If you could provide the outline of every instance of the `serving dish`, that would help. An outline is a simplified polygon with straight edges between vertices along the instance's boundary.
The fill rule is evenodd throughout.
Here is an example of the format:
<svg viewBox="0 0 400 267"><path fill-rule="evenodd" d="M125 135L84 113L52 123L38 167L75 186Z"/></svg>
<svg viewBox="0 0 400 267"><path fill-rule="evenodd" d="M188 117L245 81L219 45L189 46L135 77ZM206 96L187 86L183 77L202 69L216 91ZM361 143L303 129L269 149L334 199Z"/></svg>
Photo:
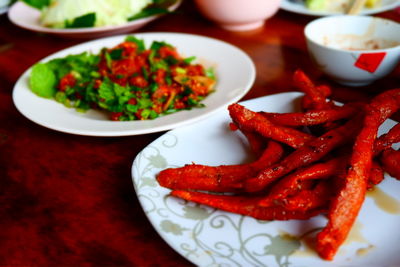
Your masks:
<svg viewBox="0 0 400 267"><path fill-rule="evenodd" d="M287 0L283 0L281 5L281 9L291 12L305 15L314 16L324 16L341 14L342 13L337 13L318 11L314 11L310 10L304 6L304 4ZM364 8L360 13L360 15L368 15L375 14L387 11L395 8L399 6L400 5L400 1L398 0L382 0L382 3L380 7L372 9L368 9Z"/></svg>
<svg viewBox="0 0 400 267"><path fill-rule="evenodd" d="M215 39L196 35L175 33L140 33L133 36L144 40L147 46L153 41L164 41L175 46L182 55L188 57L195 56L198 62L207 67L214 67L217 79L216 90L203 101L206 107L182 111L152 120L134 121L109 121L105 113L93 110L83 113L78 112L74 109L68 108L53 100L39 97L32 92L28 85L29 75L31 68L24 72L15 85L13 92L13 100L18 110L27 118L38 124L54 130L74 134L94 136L122 136L143 134L167 130L188 124L204 119L233 102L237 101L243 97L251 87L255 78L255 68L254 64L248 55L238 48L225 42ZM98 39L65 49L43 59L41 61L46 62L51 59L62 57L71 54L77 54L86 51L99 52L102 47L114 47L125 39L125 35Z"/></svg>
<svg viewBox="0 0 400 267"><path fill-rule="evenodd" d="M11 3L11 0L0 0L0 15L7 13L8 10Z"/></svg>
<svg viewBox="0 0 400 267"><path fill-rule="evenodd" d="M396 266L400 260L397 244L400 234L397 230L400 222L400 197L398 193L400 189L400 182L388 177L372 192L368 193L361 211L348 239L336 256L334 261L324 261L314 251L312 247L313 236L326 224L326 217L320 216L304 221L295 220L287 221L261 221L199 205L169 196L170 190L159 186L155 178L158 173L165 168L182 166L191 162L208 165L237 164L251 161L251 154L244 138L240 133L230 131L228 125L231 121L227 110L217 113L206 120L165 133L137 155L132 166L132 177L137 196L150 222L163 239L175 250L191 262L199 266L289 266L294 267L381 266L385 267ZM298 103L301 93L292 92L273 95L245 101L243 105L254 111L285 112L297 111ZM379 133L384 133L393 126L395 122L387 120L381 127Z"/></svg>
<svg viewBox="0 0 400 267"><path fill-rule="evenodd" d="M114 26L95 27L66 29L59 29L44 27L39 23L40 11L20 1L18 1L9 8L8 15L11 22L20 27L35 32L49 34L67 38L81 38L90 39L132 32L139 29L163 15L155 15L127 22L126 24ZM169 11L175 11L180 5L183 0L177 0L174 4L169 7Z"/></svg>

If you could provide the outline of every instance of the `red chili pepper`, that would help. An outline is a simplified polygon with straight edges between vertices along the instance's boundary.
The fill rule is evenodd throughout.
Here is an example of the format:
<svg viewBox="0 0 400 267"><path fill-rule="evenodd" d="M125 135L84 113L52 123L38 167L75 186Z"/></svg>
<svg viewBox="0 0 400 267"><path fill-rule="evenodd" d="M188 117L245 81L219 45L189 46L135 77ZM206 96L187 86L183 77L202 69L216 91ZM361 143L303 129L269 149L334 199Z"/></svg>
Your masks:
<svg viewBox="0 0 400 267"><path fill-rule="evenodd" d="M122 48L123 50L122 56L125 57L134 57L136 54L137 48L137 44L133 42L124 42L116 46L113 50Z"/></svg>
<svg viewBox="0 0 400 267"><path fill-rule="evenodd" d="M180 57L175 48L173 47L167 46L163 46L158 50L158 54L161 58L172 57L176 59L180 59Z"/></svg>
<svg viewBox="0 0 400 267"><path fill-rule="evenodd" d="M111 72L114 76L117 75L122 75L127 77L133 75L133 74L138 72L141 70L141 66L137 65L136 62L135 58L124 58L126 59L116 60L112 61L111 66Z"/></svg>
<svg viewBox="0 0 400 267"><path fill-rule="evenodd" d="M129 78L129 84L135 86L142 88L144 88L148 86L149 84L147 80L142 76L136 76Z"/></svg>
<svg viewBox="0 0 400 267"><path fill-rule="evenodd" d="M186 70L188 76L198 76L196 75L204 76L205 74L204 68L203 66L199 64L194 64L196 65L190 65L186 67L185 66Z"/></svg>
<svg viewBox="0 0 400 267"><path fill-rule="evenodd" d="M74 75L72 73L68 73L62 78L61 79L59 83L58 89L63 92L67 90L67 88L74 87L76 83L76 79Z"/></svg>
<svg viewBox="0 0 400 267"><path fill-rule="evenodd" d="M155 77L154 79L157 84L161 85L165 85L166 83L165 79L167 72L166 74L166 70L162 69L158 69L155 73Z"/></svg>
<svg viewBox="0 0 400 267"><path fill-rule="evenodd" d="M119 121L119 118L124 114L121 112L111 112L110 119L114 121Z"/></svg>
<svg viewBox="0 0 400 267"><path fill-rule="evenodd" d="M136 105L138 103L136 98L132 98L130 99L129 99L127 103L131 105Z"/></svg>

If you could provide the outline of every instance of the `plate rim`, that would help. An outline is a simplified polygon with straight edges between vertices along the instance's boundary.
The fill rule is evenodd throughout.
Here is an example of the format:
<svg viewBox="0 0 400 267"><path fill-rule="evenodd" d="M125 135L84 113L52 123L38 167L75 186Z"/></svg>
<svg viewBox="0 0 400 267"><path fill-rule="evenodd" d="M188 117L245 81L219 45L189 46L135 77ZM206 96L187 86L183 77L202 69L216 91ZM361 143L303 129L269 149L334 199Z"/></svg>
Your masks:
<svg viewBox="0 0 400 267"><path fill-rule="evenodd" d="M68 127L52 126L47 124L38 118L32 116L28 113L29 109L24 106L20 103L19 95L20 91L26 90L26 80L30 72L33 65L23 72L16 82L13 88L12 97L14 105L17 109L24 117L37 124L49 129L65 133L86 136L117 137L115 136L130 136L146 134L165 131L191 124L204 119L224 108L231 103L239 101L242 97L248 93L254 84L256 76L256 67L254 62L248 54L237 46L219 39L201 35L173 32L143 32L137 33L117 35L88 41L62 49L43 58L36 62L44 62L56 57L60 53L66 53L66 51L75 49L81 46L86 46L108 40L120 40L129 35L133 35L142 38L148 35L150 39L154 39L158 36L178 36L205 40L211 42L215 42L230 48L240 55L243 60L247 62L248 71L250 75L247 77L246 86L236 96L232 97L226 102L205 113L184 120L157 126L146 129L135 129L135 125L142 121L135 121L117 122L105 120L101 122L107 124L122 123L132 124L132 130L127 130L117 131L113 130L109 131L100 131L68 129ZM33 97L40 97L35 95L30 91ZM66 111L72 110L66 107ZM45 99L51 101L55 101L52 99ZM181 112L191 112L190 111L179 111Z"/></svg>

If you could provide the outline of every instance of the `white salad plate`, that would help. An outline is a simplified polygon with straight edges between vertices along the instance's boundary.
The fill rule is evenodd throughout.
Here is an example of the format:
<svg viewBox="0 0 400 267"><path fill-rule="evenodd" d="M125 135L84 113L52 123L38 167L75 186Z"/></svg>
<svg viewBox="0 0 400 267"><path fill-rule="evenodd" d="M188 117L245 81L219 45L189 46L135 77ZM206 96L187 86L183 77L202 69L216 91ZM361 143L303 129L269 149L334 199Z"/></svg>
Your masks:
<svg viewBox="0 0 400 267"><path fill-rule="evenodd" d="M230 131L228 125L231 121L227 110L223 110L204 121L167 132L145 148L136 157L132 166L132 177L137 196L150 222L162 238L175 250L184 257L198 266L232 266L305 267L354 267L358 266L371 267L389 267L398 266L400 259L398 242L400 238L399 226L400 220L400 182L388 176L384 180L372 193L368 193L360 213L347 241L341 248L333 261L322 260L310 246L315 235L326 223L325 216L318 216L308 220L272 221L262 221L200 205L169 196L170 190L162 187L156 182L156 176L161 170L172 167L178 167L193 163L210 165L237 164L251 161L251 154L244 137L238 132ZM290 92L263 97L246 101L241 104L255 111L284 112L298 111L300 93ZM389 120L381 126L379 134L385 132L395 124Z"/></svg>
<svg viewBox="0 0 400 267"><path fill-rule="evenodd" d="M6 7L0 7L0 15L7 13L8 9L10 8Z"/></svg>
<svg viewBox="0 0 400 267"><path fill-rule="evenodd" d="M336 15L340 13L327 12L319 11L314 11L307 9L303 3L289 0L283 0L281 4L281 9L291 12L305 15L316 16L321 16ZM364 8L360 13L360 15L368 15L375 14L383 12L388 11L397 7L400 6L400 0L382 0L382 2L380 6L376 8L370 9Z"/></svg>
<svg viewBox="0 0 400 267"><path fill-rule="evenodd" d="M7 13L11 1L9 0L0 0L0 15Z"/></svg>
<svg viewBox="0 0 400 267"><path fill-rule="evenodd" d="M16 25L27 30L42 33L55 35L70 38L88 38L86 39L96 38L132 32L144 26L150 22L158 18L163 15L155 15L132 21L125 24L114 26L80 28L68 29L58 29L45 27L40 24L40 11L20 1L18 1L9 8L8 15L10 21ZM173 11L177 9L183 0L177 0L176 3L169 7L169 11Z"/></svg>
<svg viewBox="0 0 400 267"><path fill-rule="evenodd" d="M200 63L207 68L211 67L214 69L217 81L215 91L202 101L205 107L182 111L157 118L153 120L133 121L110 121L105 113L95 110L90 110L85 113L79 112L72 108L68 108L52 99L41 98L32 92L29 87L29 77L31 68L24 72L15 85L13 92L13 100L18 110L26 117L36 123L54 130L73 134L95 136L123 136L143 134L167 130L195 122L205 118L225 107L229 104L238 101L249 91L255 79L255 67L253 62L247 54L235 46L219 40L197 35L174 33L142 33L133 35L145 41L146 47L149 47L152 41L164 41L176 47L178 52L185 57L196 57L195 63ZM39 62L46 62L51 59L64 57L71 54L77 54L87 51L97 54L104 47L112 47L124 41L126 35L114 36L88 42L65 49L43 59Z"/></svg>

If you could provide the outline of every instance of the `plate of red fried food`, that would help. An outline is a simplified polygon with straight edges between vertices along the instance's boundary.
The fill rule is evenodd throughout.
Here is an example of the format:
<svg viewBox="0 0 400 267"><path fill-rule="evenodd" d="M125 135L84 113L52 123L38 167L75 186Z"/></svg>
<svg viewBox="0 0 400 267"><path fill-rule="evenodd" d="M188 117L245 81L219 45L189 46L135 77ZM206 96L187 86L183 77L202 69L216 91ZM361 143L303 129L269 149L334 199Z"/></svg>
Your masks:
<svg viewBox="0 0 400 267"><path fill-rule="evenodd" d="M140 152L133 162L132 175L138 198L153 227L168 244L185 258L199 266L395 266L400 262L398 250L400 216L400 181L399 153L400 124L388 118L400 108L400 89L385 91L367 103L347 103L343 105L329 100L330 88L323 85L316 85L302 70L294 72L294 82L300 92L281 93L229 105L227 110L198 123L167 132Z"/></svg>

